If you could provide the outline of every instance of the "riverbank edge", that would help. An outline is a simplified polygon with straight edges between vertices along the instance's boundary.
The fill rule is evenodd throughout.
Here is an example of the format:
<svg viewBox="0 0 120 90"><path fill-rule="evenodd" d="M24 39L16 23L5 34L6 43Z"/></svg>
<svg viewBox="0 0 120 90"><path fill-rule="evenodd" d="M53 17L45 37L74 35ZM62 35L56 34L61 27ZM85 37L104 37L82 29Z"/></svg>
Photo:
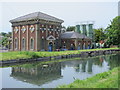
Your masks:
<svg viewBox="0 0 120 90"><path fill-rule="evenodd" d="M77 79L73 82L67 85L60 85L56 88L60 89L61 87L61 89L64 88L62 89L69 88L102 88L100 89L104 88L102 89L106 88L107 90L107 88L120 89L119 85L120 81L119 74L120 74L119 69L120 71L120 67L117 67L113 68L113 69L106 72L101 73L97 74L94 76L88 78L84 80L81 80Z"/></svg>
<svg viewBox="0 0 120 90"><path fill-rule="evenodd" d="M3 61L5 60L0 61L0 66L4 65L5 64L18 63L28 62L41 61L49 61L53 60L66 59L64 58L68 59L66 58L72 58L79 57L84 58L90 56L106 55L107 54L113 54L117 52L120 52L120 49L115 49L101 50L97 50L93 51L91 48L91 51L83 51L78 54L70 54L66 55L54 56L47 57L35 58L21 59L7 60Z"/></svg>

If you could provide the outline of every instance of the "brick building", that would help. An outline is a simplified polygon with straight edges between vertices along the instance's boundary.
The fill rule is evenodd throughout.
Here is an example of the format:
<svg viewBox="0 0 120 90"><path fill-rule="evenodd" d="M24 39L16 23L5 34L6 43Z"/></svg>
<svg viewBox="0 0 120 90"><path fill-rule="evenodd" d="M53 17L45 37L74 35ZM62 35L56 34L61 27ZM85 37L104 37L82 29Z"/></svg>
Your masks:
<svg viewBox="0 0 120 90"><path fill-rule="evenodd" d="M88 43L89 44L91 43L91 39L84 35L80 35L80 34L76 32L66 33L68 32L62 33L61 31L62 25L61 25L64 21L60 19L54 17L40 12L34 12L36 13L31 13L14 19L9 21L12 23L12 50L15 51L41 51L48 50L50 51L58 49L63 47L68 49L72 48L74 49L78 49L79 45L82 45L80 46L83 50L83 46L88 47ZM67 42L70 44L66 47L65 43L66 43L66 39L68 41L70 40L70 42ZM74 39L73 37L69 37L69 35L74 35ZM65 37L68 36L67 38ZM69 46L70 45L72 46Z"/></svg>

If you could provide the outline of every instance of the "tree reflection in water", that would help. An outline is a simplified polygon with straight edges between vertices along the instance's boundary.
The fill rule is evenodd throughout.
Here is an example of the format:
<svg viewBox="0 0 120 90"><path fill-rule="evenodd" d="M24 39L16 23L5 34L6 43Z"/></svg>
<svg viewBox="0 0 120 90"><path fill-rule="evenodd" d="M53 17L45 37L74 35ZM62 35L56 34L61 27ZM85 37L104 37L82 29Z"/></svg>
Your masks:
<svg viewBox="0 0 120 90"><path fill-rule="evenodd" d="M12 67L12 71L11 76L12 77L18 80L29 83L37 85L41 85L52 81L55 80L60 79L62 77L61 72L62 74L62 70L63 70L67 67L72 67L75 72L79 73L83 73L92 74L93 70L97 67L93 67L96 66L100 68L104 67L104 65L106 62L110 69L111 69L115 67L119 66L120 62L120 56L118 55L109 55L105 56L93 57L82 60L65 61L63 62L50 63L45 66L44 64L44 66L38 63L28 64L23 65L16 67ZM64 74L63 75L64 77ZM68 75L69 77L69 74Z"/></svg>

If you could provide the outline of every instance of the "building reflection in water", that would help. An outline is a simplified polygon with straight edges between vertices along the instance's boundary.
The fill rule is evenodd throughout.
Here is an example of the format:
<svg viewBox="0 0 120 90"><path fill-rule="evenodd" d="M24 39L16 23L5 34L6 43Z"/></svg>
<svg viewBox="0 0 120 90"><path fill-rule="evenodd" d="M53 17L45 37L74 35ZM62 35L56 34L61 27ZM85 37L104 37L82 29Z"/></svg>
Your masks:
<svg viewBox="0 0 120 90"><path fill-rule="evenodd" d="M87 69L90 74L92 71L93 60L88 60L88 68Z"/></svg>
<svg viewBox="0 0 120 90"><path fill-rule="evenodd" d="M57 79L62 77L61 74L61 63L51 63L53 64L41 65L32 66L32 68L30 67L28 66L30 65L18 67L12 67L12 71L11 76L12 77L18 80L29 83L37 85L41 85L46 83Z"/></svg>
<svg viewBox="0 0 120 90"><path fill-rule="evenodd" d="M92 73L93 71L93 66L103 67L104 66L104 62L107 63L108 63L108 65L110 68L111 69L115 67L117 67L120 62L120 57L117 55L111 55L113 56L109 55L107 56L101 56L97 57L89 58L82 60L68 61L63 62L62 65L62 66L66 67L64 66L75 67L75 71L77 72L81 72L85 73L83 72Z"/></svg>
<svg viewBox="0 0 120 90"><path fill-rule="evenodd" d="M107 56L104 56L88 58L83 60L78 60L68 61L52 63L45 65L47 66L39 65L39 63L35 64L36 63L31 64L27 64L17 67L12 67L12 71L11 76L12 77L18 80L29 83L37 85L40 85L48 83L54 80L60 79L60 78L65 75L63 74L65 73L60 72L67 68L68 67L72 67L73 71L79 73L79 72L84 73L92 74L90 73L94 72L94 68L99 68L103 67L102 68L107 64L109 67L111 69L115 67L117 67L120 62L120 56L118 55L113 56L115 55L111 55ZM70 76L69 73L68 76ZM62 74L61 76L61 73L62 73Z"/></svg>

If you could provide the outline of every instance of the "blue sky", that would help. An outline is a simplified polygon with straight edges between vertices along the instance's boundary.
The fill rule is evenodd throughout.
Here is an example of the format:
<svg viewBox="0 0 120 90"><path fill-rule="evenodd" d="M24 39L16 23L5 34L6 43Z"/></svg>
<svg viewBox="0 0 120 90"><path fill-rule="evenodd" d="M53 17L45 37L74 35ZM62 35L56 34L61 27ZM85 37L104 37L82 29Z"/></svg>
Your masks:
<svg viewBox="0 0 120 90"><path fill-rule="evenodd" d="M3 32L7 32L11 31L11 25L9 21L10 20L20 16L34 12L40 11L41 12L46 13L53 16L57 17L63 20L64 20L63 26L71 26L75 25L80 22L85 21L95 21L94 28L102 28L100 27L106 28L109 23L110 25L110 20L111 20L118 15L118 2L2 2L4 3L0 3L1 9L2 10L0 16L0 31Z"/></svg>

